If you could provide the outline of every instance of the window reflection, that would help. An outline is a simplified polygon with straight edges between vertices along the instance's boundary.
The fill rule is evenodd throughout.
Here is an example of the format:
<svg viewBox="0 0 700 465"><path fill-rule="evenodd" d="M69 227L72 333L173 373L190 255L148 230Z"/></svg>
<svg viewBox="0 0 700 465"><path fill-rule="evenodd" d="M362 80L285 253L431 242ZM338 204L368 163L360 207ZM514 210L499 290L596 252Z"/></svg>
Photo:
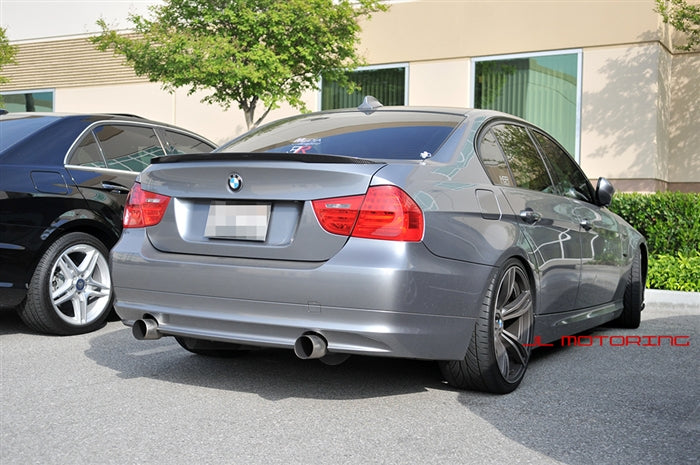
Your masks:
<svg viewBox="0 0 700 465"><path fill-rule="evenodd" d="M52 112L54 107L53 96L53 91L44 90L40 91L32 91L28 91L5 93L0 94L3 102L4 108L10 112Z"/></svg>
<svg viewBox="0 0 700 465"><path fill-rule="evenodd" d="M532 140L524 127L513 125L498 125L492 129L505 154L516 183L517 187L542 192L555 193L548 172Z"/></svg>

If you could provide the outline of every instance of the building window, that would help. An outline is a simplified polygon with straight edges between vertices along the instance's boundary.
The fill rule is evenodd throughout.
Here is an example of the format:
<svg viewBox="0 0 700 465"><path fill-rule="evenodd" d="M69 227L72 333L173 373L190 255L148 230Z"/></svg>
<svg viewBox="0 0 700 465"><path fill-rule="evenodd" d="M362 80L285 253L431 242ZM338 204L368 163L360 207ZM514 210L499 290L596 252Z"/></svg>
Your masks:
<svg viewBox="0 0 700 465"><path fill-rule="evenodd" d="M581 51L561 51L548 53L481 58L473 60L473 100L472 104L475 108L494 109L518 116L539 126L551 134L577 159L579 154L580 126L580 89Z"/></svg>
<svg viewBox="0 0 700 465"><path fill-rule="evenodd" d="M16 91L0 93L4 108L10 112L52 112L54 109L54 90L29 90L27 91Z"/></svg>
<svg viewBox="0 0 700 465"><path fill-rule="evenodd" d="M323 79L321 87L321 110L343 108L350 108L359 106L362 102L364 96L371 95L378 99L385 106L405 105L407 100L407 80L408 74L406 65L385 66L361 68L349 73L351 80L359 86L361 90L348 94L346 88L342 87L335 82Z"/></svg>

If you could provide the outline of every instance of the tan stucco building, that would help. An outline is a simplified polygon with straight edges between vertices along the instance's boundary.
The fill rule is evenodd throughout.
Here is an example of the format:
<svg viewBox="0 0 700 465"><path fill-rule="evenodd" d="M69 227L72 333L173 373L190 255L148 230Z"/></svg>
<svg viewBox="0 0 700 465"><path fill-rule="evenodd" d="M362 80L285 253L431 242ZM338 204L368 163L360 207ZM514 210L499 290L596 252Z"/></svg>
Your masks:
<svg viewBox="0 0 700 465"><path fill-rule="evenodd" d="M565 144L591 178L605 176L612 180L618 190L650 192L660 190L700 191L700 52L680 52L672 45L684 40L662 23L653 0L627 1L541 1L519 0L466 1L415 0L392 2L389 12L376 14L364 24L360 48L371 69L400 69L403 77L403 104L469 107L483 101L483 82L490 69L483 64L526 64L531 94L545 75L560 75L567 88L566 100L569 122L560 129L569 142ZM96 51L84 35L15 41L19 49L16 65L6 66L1 73L11 80L0 88L3 95L45 91L52 96L51 110L65 112L127 112L183 126L221 143L245 131L243 112L200 103L201 95L188 96L185 88L169 95L156 84L136 76L113 55ZM546 123L541 125L559 124L559 108L542 103L538 113ZM305 97L310 109L322 108L322 93L313 91ZM285 106L270 113L266 122L297 112ZM541 73L541 67L565 57L562 70ZM526 88L513 84L514 93ZM558 86L547 92L559 93Z"/></svg>

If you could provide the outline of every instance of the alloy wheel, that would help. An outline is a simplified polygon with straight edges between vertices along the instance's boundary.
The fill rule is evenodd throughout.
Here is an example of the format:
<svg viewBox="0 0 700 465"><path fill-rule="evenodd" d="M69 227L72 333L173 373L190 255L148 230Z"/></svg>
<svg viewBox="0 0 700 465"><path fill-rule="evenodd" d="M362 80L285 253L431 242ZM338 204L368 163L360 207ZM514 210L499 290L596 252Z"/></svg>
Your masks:
<svg viewBox="0 0 700 465"><path fill-rule="evenodd" d="M520 379L527 366L529 351L526 345L530 342L532 330L533 314L533 300L529 280L523 269L517 265L513 265L504 272L498 285L495 302L493 326L493 340L495 355L500 373L507 382L512 383Z"/></svg>
<svg viewBox="0 0 700 465"><path fill-rule="evenodd" d="M76 326L83 326L88 325L103 315L110 304L111 290L110 272L106 258L99 250L89 244L78 244L70 247L60 254L53 266L50 274L49 291L51 302L56 313L66 323Z"/></svg>

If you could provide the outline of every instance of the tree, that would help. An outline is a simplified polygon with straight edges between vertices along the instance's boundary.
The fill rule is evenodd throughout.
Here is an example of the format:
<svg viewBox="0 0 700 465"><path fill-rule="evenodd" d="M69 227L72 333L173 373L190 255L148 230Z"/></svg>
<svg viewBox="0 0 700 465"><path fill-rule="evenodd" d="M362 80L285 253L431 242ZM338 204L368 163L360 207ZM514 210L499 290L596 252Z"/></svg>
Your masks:
<svg viewBox="0 0 700 465"><path fill-rule="evenodd" d="M6 30L0 27L0 70L7 64L15 63L15 57L17 50L15 46L10 45L8 40L6 36ZM5 83L9 81L6 77L0 75L0 84Z"/></svg>
<svg viewBox="0 0 700 465"><path fill-rule="evenodd" d="M657 7L655 11L661 14L664 23L669 24L676 30L687 35L687 43L677 48L685 51L692 51L696 46L700 44L700 4L689 4L684 0L656 0Z"/></svg>
<svg viewBox="0 0 700 465"><path fill-rule="evenodd" d="M150 7L154 20L133 14L128 19L133 23L134 35L125 35L109 29L104 20L97 21L103 32L90 40L102 51L110 49L124 56L138 75L147 76L151 82L161 82L164 89L171 92L180 87L189 87L188 95L200 90L209 92L202 101L229 108L235 101L244 112L248 128L257 126L282 100L303 111L307 110L302 99L302 93L317 88L320 75L354 88L345 72L365 64L356 51L360 31L358 20L371 17L371 13L388 10L381 0L166 0L164 4ZM264 110L256 120L255 113L261 103Z"/></svg>

